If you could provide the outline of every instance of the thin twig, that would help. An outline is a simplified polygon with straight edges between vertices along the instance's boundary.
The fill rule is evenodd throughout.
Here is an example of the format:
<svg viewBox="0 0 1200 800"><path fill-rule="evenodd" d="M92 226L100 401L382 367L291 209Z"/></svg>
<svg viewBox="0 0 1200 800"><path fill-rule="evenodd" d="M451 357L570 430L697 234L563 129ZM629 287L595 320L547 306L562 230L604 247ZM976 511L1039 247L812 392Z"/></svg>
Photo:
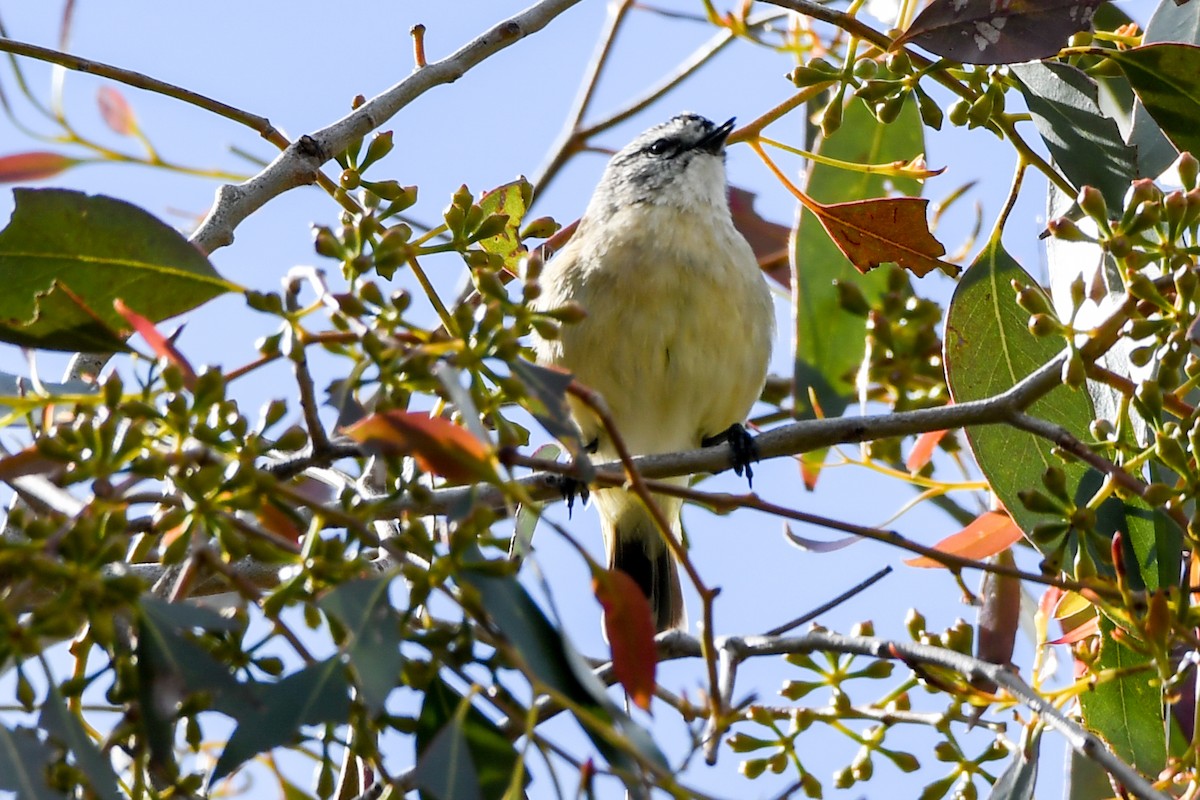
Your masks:
<svg viewBox="0 0 1200 800"><path fill-rule="evenodd" d="M350 143L382 125L410 103L434 87L455 81L484 60L540 29L581 0L544 0L499 23L446 58L428 65L367 102L342 119L295 142L259 173L244 183L223 185L217 192L216 200L208 215L189 240L206 253L232 243L235 229L249 216L279 194L315 180L320 166L348 147Z"/></svg>
<svg viewBox="0 0 1200 800"><path fill-rule="evenodd" d="M818 607L789 622L769 630L765 635L770 636L778 636L788 632L816 618L822 614L840 605L870 587L893 571L891 565L881 569L858 584Z"/></svg>

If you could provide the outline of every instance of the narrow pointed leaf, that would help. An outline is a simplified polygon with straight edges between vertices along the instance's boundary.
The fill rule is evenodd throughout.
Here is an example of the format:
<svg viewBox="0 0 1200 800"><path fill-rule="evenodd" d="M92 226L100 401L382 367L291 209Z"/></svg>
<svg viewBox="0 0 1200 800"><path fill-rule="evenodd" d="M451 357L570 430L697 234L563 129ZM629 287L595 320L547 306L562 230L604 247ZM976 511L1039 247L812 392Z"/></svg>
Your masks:
<svg viewBox="0 0 1200 800"><path fill-rule="evenodd" d="M114 308L143 339L151 348L158 357L179 368L183 378L184 385L190 389L195 387L196 373L187 359L172 342L157 329L153 322L127 306L121 298L116 298L113 302Z"/></svg>
<svg viewBox="0 0 1200 800"><path fill-rule="evenodd" d="M0 276L6 291L0 294L0 340L41 348L94 351L128 329L125 321L112 306L118 296L139 313L155 322L174 316L239 287L221 278L205 257L180 234L141 209L119 200L69 191L19 189L15 191L16 206L9 224L0 234Z"/></svg>
<svg viewBox="0 0 1200 800"><path fill-rule="evenodd" d="M836 282L854 284L871 303L877 300L884 290L886 275L881 271L862 276L823 231L817 218L804 208L797 219L792 262L793 318L795 325L794 403L799 419L816 417L809 391L826 417L839 417L855 394L854 377L863 358L866 318L842 307ZM924 131L915 102L906 100L896 120L890 125L881 124L862 102L852 102L846 107L843 125L829 137L820 138L812 149L825 156L847 162L880 163L909 159L925 151ZM891 190L908 195L920 194L921 184L911 179L887 179L875 174L849 172L824 164L810 163L803 190L819 203L832 204L883 196ZM817 465L806 459L806 477L815 477Z"/></svg>
<svg viewBox="0 0 1200 800"><path fill-rule="evenodd" d="M1146 775L1157 775L1164 768L1167 754L1161 689L1150 682L1139 668L1152 667L1149 658L1130 649L1113 638L1114 624L1106 617L1100 617L1100 627L1102 636L1099 660L1095 669L1118 671L1119 677L1098 683L1093 690L1080 694L1080 700L1085 724L1100 735L1111 745L1118 756Z"/></svg>
<svg viewBox="0 0 1200 800"><path fill-rule="evenodd" d="M982 560L1002 552L1010 547L1022 537L1021 530L1007 513L989 511L983 513L963 529L941 540L933 546L938 551L971 559ZM941 568L945 566L933 558L923 556L905 560L906 565L917 567Z"/></svg>
<svg viewBox="0 0 1200 800"><path fill-rule="evenodd" d="M55 152L35 151L0 156L0 183L21 183L42 180L56 175L79 163L79 161Z"/></svg>
<svg viewBox="0 0 1200 800"><path fill-rule="evenodd" d="M926 432L918 437L905 462L905 468L914 473L918 472L928 464L937 446L949 431L944 430Z"/></svg>
<svg viewBox="0 0 1200 800"><path fill-rule="evenodd" d="M70 752L76 765L87 778L89 788L102 800L123 800L123 796L118 790L118 781L111 762L102 755L99 748L87 733L78 718L69 711L63 698L57 687L51 687L39 717L39 726L46 730Z"/></svg>
<svg viewBox="0 0 1200 800"><path fill-rule="evenodd" d="M510 786L519 758L512 742L485 716L472 703L464 710L461 704L469 702L439 678L435 678L427 689L417 723L416 740L417 764L426 764L432 778L435 766L442 763L440 757L432 756L426 761L425 754L437 744L437 739L449 724L457 724L465 738L480 796L489 800L500 800ZM528 785L530 777L526 772L523 784Z"/></svg>
<svg viewBox="0 0 1200 800"><path fill-rule="evenodd" d="M107 126L116 133L127 136L136 132L137 128L136 118L129 103L120 91L110 86L101 86L97 94L97 101L102 118Z"/></svg>
<svg viewBox="0 0 1200 800"><path fill-rule="evenodd" d="M644 710L649 712L654 689L657 660L655 646L655 628L651 609L648 601L633 579L626 573L617 569L608 569L594 575L593 585L597 598L604 610L604 626L611 648L614 673L633 703Z"/></svg>
<svg viewBox="0 0 1200 800"><path fill-rule="evenodd" d="M996 240L988 245L965 272L954 292L947 315L944 351L948 384L955 404L985 398L1002 393L1058 355L1064 344L1056 337L1036 337L1027 329L1029 314L1018 306L1010 282L1014 280L1027 287L1037 287L1033 280ZM1028 535L1039 522L1057 518L1027 509L1017 495L1022 490L1041 487L1042 474L1049 466L1061 467L1067 475L1067 485L1074 490L1088 470L1077 463L1065 464L1051 453L1052 444L1032 435L998 425L967 429L966 437L988 484L1021 529ZM1094 412L1087 394L1062 385L1033 404L1029 413L1064 427L1075 435L1085 437Z"/></svg>

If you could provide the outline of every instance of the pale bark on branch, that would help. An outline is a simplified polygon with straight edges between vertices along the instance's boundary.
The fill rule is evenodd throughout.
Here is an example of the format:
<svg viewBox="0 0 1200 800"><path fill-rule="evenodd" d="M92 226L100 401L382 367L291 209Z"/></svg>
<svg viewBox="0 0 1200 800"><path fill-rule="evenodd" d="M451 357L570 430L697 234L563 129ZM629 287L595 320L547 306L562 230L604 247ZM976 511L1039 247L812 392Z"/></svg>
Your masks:
<svg viewBox="0 0 1200 800"><path fill-rule="evenodd" d="M213 207L191 238L192 243L207 253L233 242L235 229L249 216L275 197L292 188L314 182L320 166L348 147L350 143L379 127L414 100L434 87L455 81L469 70L502 50L541 29L580 0L544 0L499 23L446 58L419 68L409 76L334 123L302 137L286 149L261 171L244 183L224 185L218 189Z"/></svg>

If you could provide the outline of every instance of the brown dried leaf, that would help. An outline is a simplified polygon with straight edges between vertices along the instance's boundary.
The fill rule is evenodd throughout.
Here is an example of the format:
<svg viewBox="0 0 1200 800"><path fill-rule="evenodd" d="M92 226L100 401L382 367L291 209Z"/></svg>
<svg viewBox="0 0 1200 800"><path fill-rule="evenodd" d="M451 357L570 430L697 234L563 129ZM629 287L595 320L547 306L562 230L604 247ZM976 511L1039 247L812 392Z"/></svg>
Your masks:
<svg viewBox="0 0 1200 800"><path fill-rule="evenodd" d="M813 202L809 206L833 241L859 271L864 273L883 263L893 262L921 278L936 268L950 275L957 275L961 268L938 259L947 251L929 230L926 218L928 200L920 198L897 197L872 199L825 205Z"/></svg>

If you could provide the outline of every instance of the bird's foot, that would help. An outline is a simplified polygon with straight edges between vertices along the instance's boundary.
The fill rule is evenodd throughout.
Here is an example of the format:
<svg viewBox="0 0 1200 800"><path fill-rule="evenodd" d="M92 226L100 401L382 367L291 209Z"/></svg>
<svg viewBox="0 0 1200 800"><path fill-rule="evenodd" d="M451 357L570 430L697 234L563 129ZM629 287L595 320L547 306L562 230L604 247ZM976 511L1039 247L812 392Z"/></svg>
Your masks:
<svg viewBox="0 0 1200 800"><path fill-rule="evenodd" d="M735 423L721 433L702 439L701 444L705 447L713 446L726 442L730 444L733 471L740 477L744 473L750 487L752 489L753 473L751 464L759 460L759 453L754 439L743 425Z"/></svg>
<svg viewBox="0 0 1200 800"><path fill-rule="evenodd" d="M557 487L567 507L568 513L568 518L571 518L576 498L580 498L585 505L588 501L590 493L587 483L580 481L573 477L559 475L550 477L550 482Z"/></svg>

